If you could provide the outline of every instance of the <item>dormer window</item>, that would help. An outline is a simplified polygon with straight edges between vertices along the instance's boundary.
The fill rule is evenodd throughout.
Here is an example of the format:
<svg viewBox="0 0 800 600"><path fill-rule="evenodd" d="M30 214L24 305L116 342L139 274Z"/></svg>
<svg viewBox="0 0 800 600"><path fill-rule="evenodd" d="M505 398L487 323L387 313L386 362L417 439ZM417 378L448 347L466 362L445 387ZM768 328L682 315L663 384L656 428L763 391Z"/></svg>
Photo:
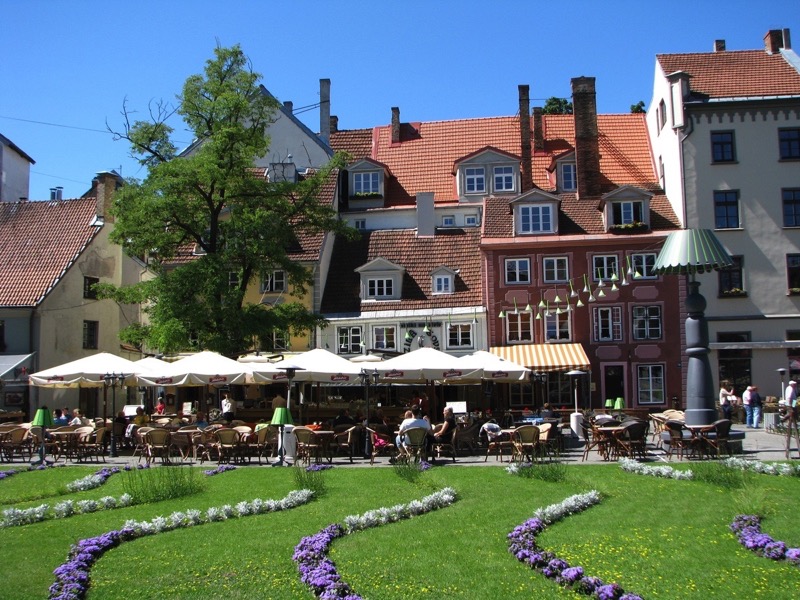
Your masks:
<svg viewBox="0 0 800 600"><path fill-rule="evenodd" d="M560 178L559 177L560 189L563 191L573 191L577 190L577 172L575 163L568 162L566 163L562 163L559 168Z"/></svg>
<svg viewBox="0 0 800 600"><path fill-rule="evenodd" d="M433 271L432 276L432 290L433 294L452 294L455 289L454 281L455 277L455 271L445 267L441 267Z"/></svg>
<svg viewBox="0 0 800 600"><path fill-rule="evenodd" d="M353 188L355 196L363 195L380 194L380 175L376 170L375 172L357 173L353 173Z"/></svg>
<svg viewBox="0 0 800 600"><path fill-rule="evenodd" d="M399 300L401 295L402 281L404 269L382 258L377 258L356 269L361 278L361 300Z"/></svg>
<svg viewBox="0 0 800 600"><path fill-rule="evenodd" d="M622 186L616 190L604 195L600 205L604 213L607 230L613 233L629 233L646 232L649 228L649 204L653 194L647 191L631 186Z"/></svg>
<svg viewBox="0 0 800 600"><path fill-rule="evenodd" d="M485 193L486 189L485 182L485 169L482 167L467 167L465 170L465 192L468 194L472 194Z"/></svg>
<svg viewBox="0 0 800 600"><path fill-rule="evenodd" d="M644 222L643 211L643 201L623 201L612 203L612 219L614 225L625 225Z"/></svg>
<svg viewBox="0 0 800 600"><path fill-rule="evenodd" d="M512 202L512 209L514 217L516 235L532 235L557 233L558 226L558 197L545 193L540 190L532 190Z"/></svg>
<svg viewBox="0 0 800 600"><path fill-rule="evenodd" d="M442 217L442 226L445 227L455 227L455 216L451 215L447 215Z"/></svg>
<svg viewBox="0 0 800 600"><path fill-rule="evenodd" d="M381 163L370 159L362 159L348 166L349 197L356 200L381 199L384 195L385 180L388 175L388 168Z"/></svg>
<svg viewBox="0 0 800 600"><path fill-rule="evenodd" d="M494 166L494 192L512 192L516 190L514 168L511 166Z"/></svg>

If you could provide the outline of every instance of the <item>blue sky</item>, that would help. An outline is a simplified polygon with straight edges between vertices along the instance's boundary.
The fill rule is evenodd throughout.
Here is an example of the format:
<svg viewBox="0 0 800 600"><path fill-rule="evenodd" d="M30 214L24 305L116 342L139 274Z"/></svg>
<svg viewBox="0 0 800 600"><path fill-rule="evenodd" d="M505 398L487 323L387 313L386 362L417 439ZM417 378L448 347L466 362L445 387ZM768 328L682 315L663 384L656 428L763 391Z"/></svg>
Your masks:
<svg viewBox="0 0 800 600"><path fill-rule="evenodd" d="M338 116L340 130L389 124L392 106L399 106L403 121L428 121L516 114L518 83L530 84L532 105L540 105L550 96L569 97L571 77L596 76L598 109L602 113L627 112L639 99L650 105L656 53L709 52L715 39L726 39L727 50L758 49L768 29L790 28L800 49L800 9L796 0L719 0L605 1L573 0L568 3L534 0L323 1L97 0L1 0L0 130L37 162L32 167L30 199L48 199L50 187L64 186L64 197L77 197L88 189L95 172L116 168L125 177L143 178L146 174L129 156L128 147L105 132L106 123L119 130L123 100L138 118L146 117L150 100L173 101L187 76L201 72L217 43L227 47L239 42L268 89L281 100L292 100L296 109L319 102L319 78L331 78L331 113ZM317 109L297 115L315 132L319 127ZM176 141L189 143L192 136L175 120Z"/></svg>

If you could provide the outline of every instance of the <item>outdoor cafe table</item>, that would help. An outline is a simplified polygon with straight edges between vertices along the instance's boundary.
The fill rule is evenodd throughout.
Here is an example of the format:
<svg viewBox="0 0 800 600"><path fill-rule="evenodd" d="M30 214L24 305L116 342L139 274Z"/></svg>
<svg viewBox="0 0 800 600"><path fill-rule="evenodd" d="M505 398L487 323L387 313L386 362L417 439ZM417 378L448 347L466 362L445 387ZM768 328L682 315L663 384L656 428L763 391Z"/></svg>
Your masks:
<svg viewBox="0 0 800 600"><path fill-rule="evenodd" d="M78 449L79 432L75 430L57 431L50 430L47 433L53 437L57 442L59 455L57 458L64 455L65 461L68 459L75 461L80 460Z"/></svg>
<svg viewBox="0 0 800 600"><path fill-rule="evenodd" d="M605 449L603 455L603 460L609 460L611 456L615 456L617 452L619 435L626 429L622 426L610 426L604 427L600 426L595 429L603 436L603 441Z"/></svg>

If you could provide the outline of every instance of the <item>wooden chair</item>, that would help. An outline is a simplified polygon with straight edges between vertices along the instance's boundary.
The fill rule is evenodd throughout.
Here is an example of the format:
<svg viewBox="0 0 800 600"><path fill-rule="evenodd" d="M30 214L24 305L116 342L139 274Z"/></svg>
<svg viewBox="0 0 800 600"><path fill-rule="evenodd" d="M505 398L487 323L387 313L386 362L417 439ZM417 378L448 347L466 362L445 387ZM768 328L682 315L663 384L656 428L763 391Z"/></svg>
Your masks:
<svg viewBox="0 0 800 600"><path fill-rule="evenodd" d="M160 457L165 464L170 462L171 444L171 432L164 428L152 428L144 434L145 447L144 448L144 455L149 466L155 459Z"/></svg>
<svg viewBox="0 0 800 600"><path fill-rule="evenodd" d="M646 421L634 420L623 422L623 430L617 440L617 445L621 456L644 459L646 454L646 441L648 433L648 424Z"/></svg>
<svg viewBox="0 0 800 600"><path fill-rule="evenodd" d="M476 454L480 443L480 434L481 426L478 422L471 425L459 429L457 439L455 445L456 451L462 452L466 452L470 455Z"/></svg>
<svg viewBox="0 0 800 600"><path fill-rule="evenodd" d="M488 436L487 441L487 450L485 458L485 462L488 461L488 457L493 453L498 461L503 462L503 456L506 449L510 459L513 454L511 436L507 433L501 433L495 437Z"/></svg>
<svg viewBox="0 0 800 600"><path fill-rule="evenodd" d="M309 465L313 457L316 463L320 463L323 453L327 452L325 445L324 440L317 436L315 431L307 427L301 426L293 427L292 433L296 436L296 462L303 462Z"/></svg>
<svg viewBox="0 0 800 600"><path fill-rule="evenodd" d="M24 461L27 453L27 460L32 460L32 441L29 428L23 427L14 427L0 435L0 460L4 460L13 461L14 457L18 455Z"/></svg>
<svg viewBox="0 0 800 600"><path fill-rule="evenodd" d="M709 457L713 456L719 458L723 452L729 456L732 456L729 443L729 435L732 424L730 420L726 419L721 419L716 421L700 431L701 439L703 446L703 450ZM713 436L708 434L713 433Z"/></svg>
<svg viewBox="0 0 800 600"><path fill-rule="evenodd" d="M427 438L429 430L423 427L413 427L404 431L402 435L402 443L399 449L399 457L401 460L418 462L426 456Z"/></svg>
<svg viewBox="0 0 800 600"><path fill-rule="evenodd" d="M667 452L668 457L671 461L673 454L678 454L679 460L683 460L684 454L688 451L690 455L698 450L697 445L697 439L686 430L682 421L671 420L667 420L664 425L665 429L669 435L669 448Z"/></svg>
<svg viewBox="0 0 800 600"><path fill-rule="evenodd" d="M98 428L85 434L79 435L78 440L78 452L80 460L89 460L93 459L99 463L101 457L105 463L105 439L107 427L98 427Z"/></svg>
<svg viewBox="0 0 800 600"><path fill-rule="evenodd" d="M140 426L133 430L132 432L134 447L132 454L132 457L139 455L139 463L145 455L146 440L145 438L146 434L154 428L151 427Z"/></svg>
<svg viewBox="0 0 800 600"><path fill-rule="evenodd" d="M195 428L187 427L183 427L172 433L170 438L171 450L171 454L175 454L180 457L182 463L194 455L194 449L193 438L194 434L200 432Z"/></svg>
<svg viewBox="0 0 800 600"><path fill-rule="evenodd" d="M386 454L393 456L397 453L397 449L390 435L380 433L368 427L366 429L371 441L371 450L370 464L373 465L376 457Z"/></svg>
<svg viewBox="0 0 800 600"><path fill-rule="evenodd" d="M537 458L537 447L539 443L539 437L540 431L538 427L533 425L523 425L515 429L511 437L513 453L512 456L512 461L521 462L527 457L531 463Z"/></svg>
<svg viewBox="0 0 800 600"><path fill-rule="evenodd" d="M351 464L353 463L354 454L358 451L358 446L362 441L362 429L359 425L354 425L340 432L334 434L333 446L332 451L335 451L337 455L343 453L348 456Z"/></svg>
<svg viewBox="0 0 800 600"><path fill-rule="evenodd" d="M606 438L595 431L589 422L583 421L581 423L581 427L584 440L584 450L582 460L583 461L587 460L589 453L593 450L595 450L604 457L608 457L608 444Z"/></svg>
<svg viewBox="0 0 800 600"><path fill-rule="evenodd" d="M222 428L213 431L214 441L213 446L217 454L218 462L221 465L223 462L232 463L242 462L244 455L244 447L241 434L237 429Z"/></svg>
<svg viewBox="0 0 800 600"><path fill-rule="evenodd" d="M539 439L535 450L536 454L542 457L546 456L550 458L553 444L554 444L553 438L554 428L552 423L543 423L537 426L539 430Z"/></svg>

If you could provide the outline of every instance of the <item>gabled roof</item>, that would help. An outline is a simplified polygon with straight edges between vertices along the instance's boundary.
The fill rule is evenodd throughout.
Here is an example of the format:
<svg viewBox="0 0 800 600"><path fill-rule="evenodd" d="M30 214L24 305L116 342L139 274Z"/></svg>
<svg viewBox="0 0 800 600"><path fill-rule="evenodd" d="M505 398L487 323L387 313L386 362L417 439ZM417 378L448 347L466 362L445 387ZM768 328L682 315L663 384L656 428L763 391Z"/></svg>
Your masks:
<svg viewBox="0 0 800 600"><path fill-rule="evenodd" d="M335 244L326 287L320 309L323 314L359 314L362 310L380 311L446 308L481 305L480 253L476 251L479 241L479 228L460 229L459 228L437 229L435 236L418 238L414 229L365 231L356 241L348 241L338 237ZM377 258L382 258L405 268L400 301L360 301L360 277L356 269ZM458 272L455 281L455 291L451 294L432 294L432 272L443 265Z"/></svg>
<svg viewBox="0 0 800 600"><path fill-rule="evenodd" d="M23 158L32 164L35 164L35 160L33 159L18 146L12 141L4 135L0 134L0 143L12 149L16 152Z"/></svg>
<svg viewBox="0 0 800 600"><path fill-rule="evenodd" d="M666 75L679 71L691 74L690 85L693 97L700 99L715 99L778 96L800 96L800 72L787 61L785 54L791 53L797 59L791 50L769 54L763 50L745 50L679 54L657 54L657 61Z"/></svg>
<svg viewBox="0 0 800 600"><path fill-rule="evenodd" d="M0 284L0 307L37 307L58 283L75 261L100 231L100 227L91 225L96 215L96 198L82 198L62 201L25 201L0 203Z"/></svg>

